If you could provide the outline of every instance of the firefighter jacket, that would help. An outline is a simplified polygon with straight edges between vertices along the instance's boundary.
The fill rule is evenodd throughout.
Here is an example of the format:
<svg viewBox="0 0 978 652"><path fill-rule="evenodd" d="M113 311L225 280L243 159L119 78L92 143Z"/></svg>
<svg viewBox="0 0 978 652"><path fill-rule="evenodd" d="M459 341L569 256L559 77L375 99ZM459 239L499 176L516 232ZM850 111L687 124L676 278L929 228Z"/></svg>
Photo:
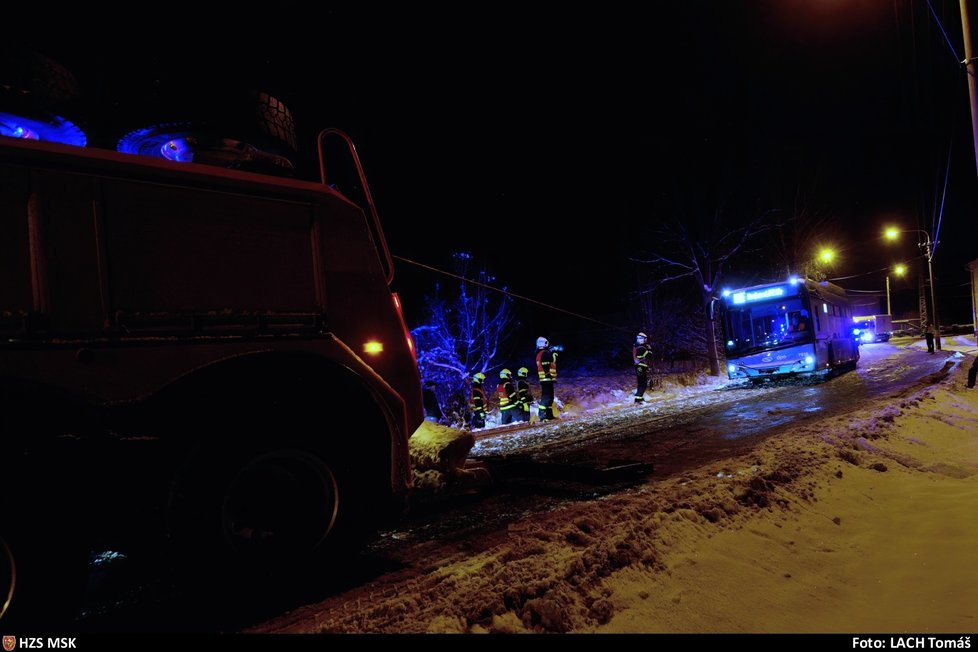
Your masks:
<svg viewBox="0 0 978 652"><path fill-rule="evenodd" d="M503 411L511 409L515 407L519 404L519 397L518 392L512 380L506 380L500 382L497 387L496 392L500 410Z"/></svg>
<svg viewBox="0 0 978 652"><path fill-rule="evenodd" d="M473 383L471 391L470 408L473 413L480 414L484 414L488 405L488 402L482 385Z"/></svg>
<svg viewBox="0 0 978 652"><path fill-rule="evenodd" d="M527 379L523 378L517 378L517 384L518 402L522 410L528 412L533 399Z"/></svg>
<svg viewBox="0 0 978 652"><path fill-rule="evenodd" d="M553 351L547 346L538 350L536 357L536 362L538 374L540 382L552 382L556 380L557 374L557 353Z"/></svg>
<svg viewBox="0 0 978 652"><path fill-rule="evenodd" d="M638 344L632 347L633 357L634 363L639 371L647 371L651 363L651 351L647 344Z"/></svg>

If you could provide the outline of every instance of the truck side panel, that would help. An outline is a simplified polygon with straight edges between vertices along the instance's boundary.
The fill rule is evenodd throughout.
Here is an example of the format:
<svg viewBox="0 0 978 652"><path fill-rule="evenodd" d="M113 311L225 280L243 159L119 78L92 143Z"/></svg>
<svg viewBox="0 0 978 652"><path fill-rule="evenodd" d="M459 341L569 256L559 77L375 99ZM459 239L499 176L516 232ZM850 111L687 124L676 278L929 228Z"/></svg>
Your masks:
<svg viewBox="0 0 978 652"><path fill-rule="evenodd" d="M0 164L0 178L4 179L0 186L0 228L3 234L0 238L0 332L20 330L27 315L33 308L31 272L28 241L27 199L29 195L28 175L25 171Z"/></svg>
<svg viewBox="0 0 978 652"><path fill-rule="evenodd" d="M55 340L107 348L135 338L302 335L308 337L328 330L372 367L407 404L409 424L421 421L420 387L409 339L397 311L368 225L361 209L320 187L274 188L261 198L232 174L189 175L170 183L161 183L158 171L137 159L123 168L112 168L119 156L99 155L108 169L99 176L95 160L86 173L59 170L56 157L41 166L4 166L3 217L4 276L0 301L6 331L22 329L28 337L16 346ZM97 399L116 401L139 398L183 374L166 377L163 370L181 366L161 350L161 365L152 365L139 379L105 377L82 386ZM52 349L46 354L22 362L40 378L71 377ZM370 356L363 351L367 341L382 343L385 351Z"/></svg>
<svg viewBox="0 0 978 652"><path fill-rule="evenodd" d="M104 190L105 202L104 217L108 275L112 309L128 313L181 312L321 312L324 308L317 294L311 237L311 205L267 200L262 198L186 189L168 189L164 195L144 182L106 181Z"/></svg>

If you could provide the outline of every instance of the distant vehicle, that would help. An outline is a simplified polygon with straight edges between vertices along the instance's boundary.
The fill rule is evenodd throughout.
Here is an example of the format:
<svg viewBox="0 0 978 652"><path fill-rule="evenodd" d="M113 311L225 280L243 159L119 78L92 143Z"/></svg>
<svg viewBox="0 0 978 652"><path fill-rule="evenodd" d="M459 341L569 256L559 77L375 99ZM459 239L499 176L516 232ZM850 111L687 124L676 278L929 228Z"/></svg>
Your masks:
<svg viewBox="0 0 978 652"><path fill-rule="evenodd" d="M3 623L49 625L76 614L94 551L164 550L169 565L201 582L224 583L229 576L257 586L263 577L309 572L314 560L336 563L388 514L397 513L411 485L407 440L423 420L421 386L412 342L392 283L392 261L373 205L357 205L323 180L317 183L215 166L93 149L30 138L0 137L0 408L4 422L0 448L0 613L8 607ZM346 141L362 189L366 183L353 145L341 131L320 133L320 159L327 136Z"/></svg>
<svg viewBox="0 0 978 652"><path fill-rule="evenodd" d="M947 326L943 325L941 326L940 330L942 334L970 334L974 333L974 324L952 324Z"/></svg>
<svg viewBox="0 0 978 652"><path fill-rule="evenodd" d="M847 367L854 368L859 358L859 350L850 333L851 308L844 289L831 283L791 278L784 282L752 286L722 293L721 313L729 378L756 381L790 375L807 375Z"/></svg>
<svg viewBox="0 0 978 652"><path fill-rule="evenodd" d="M852 318L853 325L852 329L853 337L858 343L883 342L888 342L893 332L891 315L869 315L867 316L856 316Z"/></svg>

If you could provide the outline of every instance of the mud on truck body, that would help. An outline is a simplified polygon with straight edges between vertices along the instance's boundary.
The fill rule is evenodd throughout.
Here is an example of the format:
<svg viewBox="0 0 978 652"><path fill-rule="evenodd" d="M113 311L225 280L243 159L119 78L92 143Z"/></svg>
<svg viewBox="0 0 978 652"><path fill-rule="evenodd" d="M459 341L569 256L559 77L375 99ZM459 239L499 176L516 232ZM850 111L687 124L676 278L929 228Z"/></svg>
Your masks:
<svg viewBox="0 0 978 652"><path fill-rule="evenodd" d="M396 507L411 486L407 440L423 419L420 383L412 344L391 279L391 260L371 203L365 211L326 184L52 143L0 138L0 510L0 606L9 607L6 622L34 622L73 614L94 552L162 547L167 564L200 582L226 574L302 572L303 564L340 555Z"/></svg>

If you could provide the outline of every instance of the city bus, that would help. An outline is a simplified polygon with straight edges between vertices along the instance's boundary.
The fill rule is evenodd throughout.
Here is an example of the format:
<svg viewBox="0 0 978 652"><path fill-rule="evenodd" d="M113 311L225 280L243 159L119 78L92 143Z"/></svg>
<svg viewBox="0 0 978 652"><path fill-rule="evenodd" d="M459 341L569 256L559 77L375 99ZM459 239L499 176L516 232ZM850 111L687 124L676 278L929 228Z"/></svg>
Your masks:
<svg viewBox="0 0 978 652"><path fill-rule="evenodd" d="M826 281L819 282L793 277L785 281L724 291L720 302L728 378L754 381L792 375L810 375L843 368L854 368L859 358L859 349L851 334L852 313L845 289Z"/></svg>

